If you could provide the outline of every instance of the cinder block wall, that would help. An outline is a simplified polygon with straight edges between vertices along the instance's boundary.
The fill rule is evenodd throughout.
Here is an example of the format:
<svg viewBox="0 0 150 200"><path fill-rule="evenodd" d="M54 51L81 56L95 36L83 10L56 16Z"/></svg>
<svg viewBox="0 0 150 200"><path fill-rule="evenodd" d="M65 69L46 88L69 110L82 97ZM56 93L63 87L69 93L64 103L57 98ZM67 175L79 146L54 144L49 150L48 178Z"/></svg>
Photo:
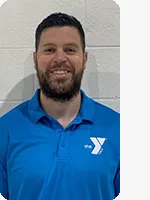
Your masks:
<svg viewBox="0 0 150 200"><path fill-rule="evenodd" d="M98 101L114 109L119 112L120 86L120 39L120 10L118 5L112 0L41 0L8 0L0 9L0 116L2 115L18 104L30 98L34 93L37 87L37 81L33 64L34 38L35 29L42 19L51 13L61 11L76 16L81 22L85 30L88 55L87 69L84 75L82 86L86 93L97 101Z"/></svg>

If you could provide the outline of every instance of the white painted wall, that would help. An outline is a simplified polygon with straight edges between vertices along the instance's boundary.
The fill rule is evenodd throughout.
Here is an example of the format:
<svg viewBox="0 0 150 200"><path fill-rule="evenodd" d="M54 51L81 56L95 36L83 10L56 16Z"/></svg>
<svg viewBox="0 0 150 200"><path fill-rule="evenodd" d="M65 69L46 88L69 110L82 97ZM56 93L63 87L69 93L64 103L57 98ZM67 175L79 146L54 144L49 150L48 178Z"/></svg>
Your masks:
<svg viewBox="0 0 150 200"><path fill-rule="evenodd" d="M120 54L120 10L118 5L112 0L35 0L9 0L0 7L0 116L21 102L30 98L34 93L37 87L37 82L32 57L35 39L34 38L35 30L37 26L45 17L53 12L65 12L73 15L81 21L85 30L87 46L87 50L89 54L89 58L86 71L84 75L82 87L87 94L102 103L118 111L119 111L120 99Z"/></svg>

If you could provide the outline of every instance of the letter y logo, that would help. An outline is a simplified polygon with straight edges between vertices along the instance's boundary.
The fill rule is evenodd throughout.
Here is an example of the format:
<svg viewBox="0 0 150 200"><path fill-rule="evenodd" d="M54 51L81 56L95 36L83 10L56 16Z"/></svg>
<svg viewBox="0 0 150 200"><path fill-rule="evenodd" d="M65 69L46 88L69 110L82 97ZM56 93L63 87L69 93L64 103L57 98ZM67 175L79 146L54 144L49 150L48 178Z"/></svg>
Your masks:
<svg viewBox="0 0 150 200"><path fill-rule="evenodd" d="M96 154L96 155L100 153L102 149L102 145L103 145L106 139L107 138L103 138L97 137L99 138L92 137L90 138L93 143L95 146L95 147L92 152L92 154Z"/></svg>

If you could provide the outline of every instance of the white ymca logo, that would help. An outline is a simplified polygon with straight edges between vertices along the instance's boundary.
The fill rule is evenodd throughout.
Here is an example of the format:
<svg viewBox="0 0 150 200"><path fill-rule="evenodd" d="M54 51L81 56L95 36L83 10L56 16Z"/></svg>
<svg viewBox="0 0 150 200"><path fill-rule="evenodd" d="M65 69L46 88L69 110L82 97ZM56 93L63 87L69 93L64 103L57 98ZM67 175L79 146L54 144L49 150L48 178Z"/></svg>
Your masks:
<svg viewBox="0 0 150 200"><path fill-rule="evenodd" d="M97 137L99 138L91 137L90 139L93 143L95 146L94 150L93 148L92 154L96 154L96 155L101 153L103 149L102 146L104 143L106 139L107 138L103 138Z"/></svg>
<svg viewBox="0 0 150 200"><path fill-rule="evenodd" d="M6 200L1 194L0 192L0 200Z"/></svg>

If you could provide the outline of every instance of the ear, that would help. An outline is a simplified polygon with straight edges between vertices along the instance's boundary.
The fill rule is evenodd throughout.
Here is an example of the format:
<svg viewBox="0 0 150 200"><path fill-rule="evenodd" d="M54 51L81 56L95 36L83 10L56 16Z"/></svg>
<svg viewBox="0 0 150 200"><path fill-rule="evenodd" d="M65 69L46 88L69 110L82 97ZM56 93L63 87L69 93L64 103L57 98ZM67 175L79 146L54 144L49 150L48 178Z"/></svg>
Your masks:
<svg viewBox="0 0 150 200"><path fill-rule="evenodd" d="M36 71L37 68L37 52L34 52L33 55L34 67Z"/></svg>
<svg viewBox="0 0 150 200"><path fill-rule="evenodd" d="M88 56L88 54L85 50L84 55L84 63L83 64L85 70L87 62Z"/></svg>

